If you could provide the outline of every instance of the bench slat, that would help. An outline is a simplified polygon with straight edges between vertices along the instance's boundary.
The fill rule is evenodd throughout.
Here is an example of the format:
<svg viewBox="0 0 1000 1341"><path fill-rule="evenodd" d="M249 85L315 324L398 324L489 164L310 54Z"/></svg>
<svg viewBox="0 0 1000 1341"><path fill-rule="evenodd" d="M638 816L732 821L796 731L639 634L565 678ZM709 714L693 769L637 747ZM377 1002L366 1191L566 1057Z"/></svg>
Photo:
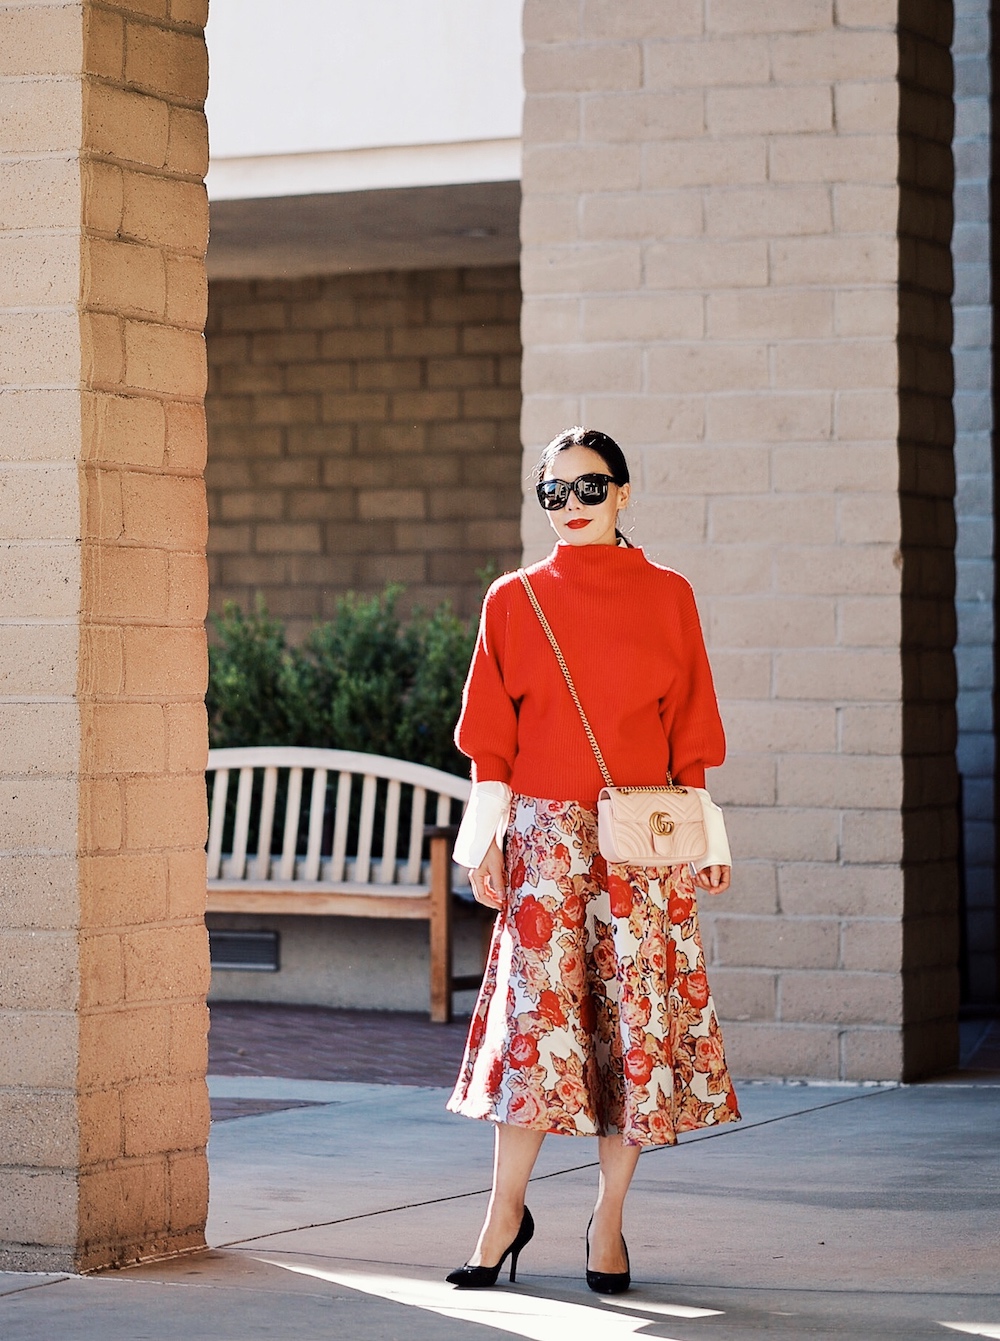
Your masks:
<svg viewBox="0 0 1000 1341"><path fill-rule="evenodd" d="M436 810L436 820L435 822L438 827L443 827L450 824L451 801L451 796L444 793L439 793Z"/></svg>
<svg viewBox="0 0 1000 1341"><path fill-rule="evenodd" d="M362 797L357 856L354 874L355 881L363 883L369 881L371 866L371 852L374 822L377 780L374 775L368 774L363 777Z"/></svg>
<svg viewBox="0 0 1000 1341"><path fill-rule="evenodd" d="M423 834L426 804L426 789L416 786L413 791L408 856L403 878L406 883L416 883L420 877L423 843Z"/></svg>
<svg viewBox="0 0 1000 1341"><path fill-rule="evenodd" d="M224 768L234 769L246 766L261 768L271 765L281 768L324 768L331 772L344 770L362 776L370 774L376 777L397 778L405 784L417 785L467 801L471 791L471 783L467 780L427 766L401 760L349 751L300 747L261 747L220 748L209 750L208 771Z"/></svg>
<svg viewBox="0 0 1000 1341"><path fill-rule="evenodd" d="M253 767L240 768L239 777L232 855L229 866L229 873L232 878L241 878L245 873L253 784Z"/></svg>
<svg viewBox="0 0 1000 1341"><path fill-rule="evenodd" d="M331 881L339 881L343 879L346 855L352 784L352 774L347 771L341 771L339 775L336 802L333 847L329 877Z"/></svg>
<svg viewBox="0 0 1000 1341"><path fill-rule="evenodd" d="M319 875L326 791L328 774L326 769L314 769L310 803L310 811L306 858L304 868L304 879L316 881Z"/></svg>
<svg viewBox="0 0 1000 1341"><path fill-rule="evenodd" d="M388 888L354 880L346 880L334 883L321 879L310 881L295 879L287 882L273 879L258 882L250 879L223 879L211 881L209 888L214 891L273 890L283 896L297 891L338 894L363 895L370 903L378 903L397 898L423 898L429 893L430 885L427 880L411 884L396 884Z"/></svg>
<svg viewBox="0 0 1000 1341"><path fill-rule="evenodd" d="M287 881L294 877L299 821L300 817L303 771L302 767L291 767L289 774L289 781L284 824L282 854L279 869L280 878Z"/></svg>
<svg viewBox="0 0 1000 1341"><path fill-rule="evenodd" d="M270 876L271 854L277 786L277 767L270 766L265 768L259 830L257 854L250 866L251 878L265 880Z"/></svg>
<svg viewBox="0 0 1000 1341"><path fill-rule="evenodd" d="M396 875L396 851L398 838L401 785L398 779L391 779L388 784L385 819L383 831L383 856L378 868L376 877L377 883L384 885L393 883Z"/></svg>
<svg viewBox="0 0 1000 1341"><path fill-rule="evenodd" d="M216 769L212 792L211 813L207 859L207 871L209 880L219 877L223 840L229 777L229 769Z"/></svg>
<svg viewBox="0 0 1000 1341"><path fill-rule="evenodd" d="M391 895L372 895L370 886L366 886L369 892L356 893L334 890L321 883L308 886L298 881L289 891L271 888L271 881L256 887L235 881L236 888L226 886L227 882L220 882L209 887L207 908L208 912L283 915L334 915L428 921L430 917L430 896L425 893L415 896L400 895L394 891Z"/></svg>

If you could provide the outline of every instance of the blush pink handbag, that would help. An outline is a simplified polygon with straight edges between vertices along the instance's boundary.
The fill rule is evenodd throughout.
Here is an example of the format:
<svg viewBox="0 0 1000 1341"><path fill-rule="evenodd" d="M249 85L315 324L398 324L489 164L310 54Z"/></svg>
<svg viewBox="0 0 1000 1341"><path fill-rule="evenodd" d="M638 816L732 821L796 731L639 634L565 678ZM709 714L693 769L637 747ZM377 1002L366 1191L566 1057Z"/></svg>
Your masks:
<svg viewBox="0 0 1000 1341"><path fill-rule="evenodd" d="M669 774L664 785L654 786L615 787L560 648L526 574L522 571L519 576L543 629L554 652L606 785L601 791L598 800L598 843L601 854L609 862L643 866L662 867L696 861L706 854L708 843L702 800L697 791L673 784Z"/></svg>

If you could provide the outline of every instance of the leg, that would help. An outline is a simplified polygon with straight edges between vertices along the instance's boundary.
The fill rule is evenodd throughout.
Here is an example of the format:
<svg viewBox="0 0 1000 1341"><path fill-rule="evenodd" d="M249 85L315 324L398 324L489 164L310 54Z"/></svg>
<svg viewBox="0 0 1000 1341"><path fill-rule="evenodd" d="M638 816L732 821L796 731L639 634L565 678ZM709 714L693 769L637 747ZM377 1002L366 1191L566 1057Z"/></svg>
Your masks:
<svg viewBox="0 0 1000 1341"><path fill-rule="evenodd" d="M627 1266L622 1237L622 1220L624 1203L641 1151L641 1147L624 1145L618 1134L599 1138L600 1173L598 1195L590 1232L590 1266L591 1270L615 1273L625 1271Z"/></svg>
<svg viewBox="0 0 1000 1341"><path fill-rule="evenodd" d="M506 1124L496 1124L493 1187L485 1221L474 1252L469 1261L470 1265L494 1265L515 1237L521 1223L527 1185L545 1133Z"/></svg>

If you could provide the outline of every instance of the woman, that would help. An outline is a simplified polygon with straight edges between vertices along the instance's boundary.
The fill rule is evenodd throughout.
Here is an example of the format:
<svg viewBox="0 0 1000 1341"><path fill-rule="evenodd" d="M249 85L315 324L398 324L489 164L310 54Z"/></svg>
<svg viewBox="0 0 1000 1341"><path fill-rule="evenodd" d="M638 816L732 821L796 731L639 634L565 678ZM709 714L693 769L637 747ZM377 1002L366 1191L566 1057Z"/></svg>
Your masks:
<svg viewBox="0 0 1000 1341"><path fill-rule="evenodd" d="M730 885L730 857L723 830L713 821L702 868L607 866L597 849L596 803L603 779L562 672L518 574L507 574L488 590L456 735L457 746L473 760L473 794L455 849L479 902L498 911L489 960L450 1110L496 1123L493 1191L475 1252L448 1280L462 1287L493 1285L508 1255L514 1280L518 1254L534 1231L523 1197L545 1132L598 1136L600 1168L597 1202L587 1232L586 1283L601 1293L618 1293L631 1283L621 1220L625 1197L642 1148L675 1142L677 1132L739 1119L699 940L694 887L720 894ZM706 768L723 762L725 742L693 594L681 575L650 562L616 526L630 495L628 466L618 445L604 433L575 427L557 436L544 451L535 477L538 496L557 538L549 558L525 571L558 641L612 776L618 785L662 785L669 770L677 783L703 789Z"/></svg>

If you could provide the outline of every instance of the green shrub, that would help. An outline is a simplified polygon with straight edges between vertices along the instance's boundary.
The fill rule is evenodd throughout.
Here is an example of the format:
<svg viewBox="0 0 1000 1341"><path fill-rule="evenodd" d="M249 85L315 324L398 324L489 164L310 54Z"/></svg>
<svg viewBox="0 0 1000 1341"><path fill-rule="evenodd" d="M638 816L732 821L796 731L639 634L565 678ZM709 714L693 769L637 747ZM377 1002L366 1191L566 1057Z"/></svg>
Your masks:
<svg viewBox="0 0 1000 1341"><path fill-rule="evenodd" d="M402 627L395 611L400 588L390 587L381 597L366 599L350 594L338 602L336 618L332 622L315 626L303 645L292 653L296 674L288 707L294 743L394 755L402 704L413 677L414 652L412 635Z"/></svg>
<svg viewBox="0 0 1000 1341"><path fill-rule="evenodd" d="M282 624L269 616L260 600L254 613L246 616L231 602L214 622L219 640L210 650L209 716L211 744L216 747L262 744L284 744L346 749L407 759L464 775L469 767L451 740L461 704L461 693L475 638L475 625L460 621L446 603L429 613L416 611L408 624L396 614L401 587L389 587L381 596L366 598L350 594L338 601L335 619L315 626L301 647L288 648Z"/></svg>
<svg viewBox="0 0 1000 1341"><path fill-rule="evenodd" d="M222 616L213 619L219 642L209 648L209 682L206 700L210 725L210 744L215 747L286 744L290 743L290 724L287 707L294 670L286 645L284 629L280 622L269 617L262 601L259 597L255 611L245 615L234 602L226 602Z"/></svg>
<svg viewBox="0 0 1000 1341"><path fill-rule="evenodd" d="M458 619L447 604L442 604L429 615L417 614L410 629L415 645L414 675L404 699L397 737L398 757L419 761L446 771L467 774L470 762L453 746L453 731L460 712L462 693L476 636L476 623L468 624Z"/></svg>

